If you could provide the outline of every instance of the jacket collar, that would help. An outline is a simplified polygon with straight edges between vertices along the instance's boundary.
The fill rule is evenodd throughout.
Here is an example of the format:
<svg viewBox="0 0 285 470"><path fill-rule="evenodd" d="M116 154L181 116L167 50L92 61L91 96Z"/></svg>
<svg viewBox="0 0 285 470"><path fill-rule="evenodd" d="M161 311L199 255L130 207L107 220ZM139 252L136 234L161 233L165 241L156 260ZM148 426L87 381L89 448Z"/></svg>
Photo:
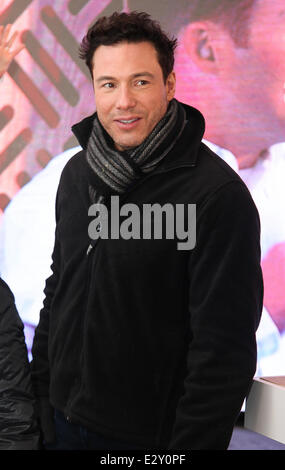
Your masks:
<svg viewBox="0 0 285 470"><path fill-rule="evenodd" d="M164 171L182 166L195 166L197 161L198 152L205 129L205 121L203 115L195 108L181 102L186 112L187 123L182 134L174 148L163 160L156 170L160 171ZM72 126L72 130L82 148L85 150L93 127L93 123L96 113L96 112Z"/></svg>

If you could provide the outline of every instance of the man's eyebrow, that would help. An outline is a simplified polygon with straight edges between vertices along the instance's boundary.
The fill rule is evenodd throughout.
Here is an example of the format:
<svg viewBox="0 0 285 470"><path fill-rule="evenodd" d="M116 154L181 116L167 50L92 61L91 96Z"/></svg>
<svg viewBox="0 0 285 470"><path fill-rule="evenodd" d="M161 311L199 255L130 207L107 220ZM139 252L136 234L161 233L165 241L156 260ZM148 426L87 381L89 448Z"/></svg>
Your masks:
<svg viewBox="0 0 285 470"><path fill-rule="evenodd" d="M154 75L152 73L148 72L140 72L135 74L134 75L133 73L132 78L136 78L144 76L151 78L154 78Z"/></svg>
<svg viewBox="0 0 285 470"><path fill-rule="evenodd" d="M95 80L98 83L104 81L111 81L115 80L115 78L111 76L102 76Z"/></svg>
<svg viewBox="0 0 285 470"><path fill-rule="evenodd" d="M143 71L144 72L139 72L134 74L130 76L130 78L134 78L145 77L154 78L154 76L153 74L149 72ZM96 79L96 83L100 83L104 81L115 81L116 79L115 77L104 75L105 76L101 76Z"/></svg>

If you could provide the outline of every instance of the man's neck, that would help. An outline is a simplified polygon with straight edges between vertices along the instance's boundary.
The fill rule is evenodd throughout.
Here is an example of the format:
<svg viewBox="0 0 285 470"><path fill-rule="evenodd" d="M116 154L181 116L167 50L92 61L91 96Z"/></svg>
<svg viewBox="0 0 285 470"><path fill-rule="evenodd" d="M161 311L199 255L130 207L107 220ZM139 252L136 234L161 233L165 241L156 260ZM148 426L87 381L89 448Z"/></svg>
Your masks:
<svg viewBox="0 0 285 470"><path fill-rule="evenodd" d="M205 135L205 139L222 148L229 151L233 154L237 161L239 169L244 169L254 167L260 158L266 158L269 153L269 146L261 147L263 146L259 145L261 139L254 142L246 141L246 138L240 136L240 142L237 141L236 136L231 137L230 133L225 133L225 135L215 134L217 133L211 133L208 131Z"/></svg>
<svg viewBox="0 0 285 470"><path fill-rule="evenodd" d="M237 159L239 169L244 169L254 167L258 161L262 158L262 159L266 159L269 155L269 149L265 149L254 155L253 154L249 154L236 157Z"/></svg>

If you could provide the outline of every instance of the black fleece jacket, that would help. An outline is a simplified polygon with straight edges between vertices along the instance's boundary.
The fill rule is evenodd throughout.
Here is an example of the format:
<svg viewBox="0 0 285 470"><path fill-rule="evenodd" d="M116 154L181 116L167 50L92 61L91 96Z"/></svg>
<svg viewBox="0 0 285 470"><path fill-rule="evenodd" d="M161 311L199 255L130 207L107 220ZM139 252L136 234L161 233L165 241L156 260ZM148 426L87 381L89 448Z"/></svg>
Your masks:
<svg viewBox="0 0 285 470"><path fill-rule="evenodd" d="M184 104L188 122L176 145L151 174L142 177L120 200L120 204L132 203L141 208L143 204L196 204L196 247L190 250L178 250L176 239L99 239L91 251L86 254L90 241L87 230L92 219L87 215L90 203L88 188L89 182L85 151L92 127L93 115L72 128L83 149L69 161L63 171L57 195L56 212L57 225L51 277L47 280L44 305L34 339L32 372L37 395L42 403L49 399L52 406L60 410L72 420L96 432L146 448L203 449L226 449L230 440L234 424L250 386L256 365L256 347L255 334L261 315L263 295L259 240L260 230L258 213L248 190L240 178L228 165L201 142L204 130L204 120L200 112Z"/></svg>

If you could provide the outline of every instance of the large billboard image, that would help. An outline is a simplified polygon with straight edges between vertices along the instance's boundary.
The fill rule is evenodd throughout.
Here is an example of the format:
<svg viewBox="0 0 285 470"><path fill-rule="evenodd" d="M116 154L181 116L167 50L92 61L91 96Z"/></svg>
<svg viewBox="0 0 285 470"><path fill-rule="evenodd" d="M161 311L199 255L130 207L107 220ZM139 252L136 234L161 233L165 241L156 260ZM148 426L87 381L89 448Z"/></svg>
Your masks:
<svg viewBox="0 0 285 470"><path fill-rule="evenodd" d="M12 289L19 313L25 325L25 336L30 358L32 341L44 297L45 281L50 274L51 256L54 244L56 191L63 167L80 147L71 130L72 125L95 112L94 94L90 72L78 53L80 44L88 28L99 16L108 15L116 11L145 11L158 20L166 31L179 39L175 59L176 99L200 110L205 117L206 127L203 141L238 173L249 189L260 215L261 227L261 251L264 286L264 303L261 321L257 333L257 376L285 375L285 93L285 8L283 0L235 0L87 0L2 0L0 7L0 25L12 24L10 34L18 32L14 47L21 42L25 47L14 57L0 83L0 275Z"/></svg>

